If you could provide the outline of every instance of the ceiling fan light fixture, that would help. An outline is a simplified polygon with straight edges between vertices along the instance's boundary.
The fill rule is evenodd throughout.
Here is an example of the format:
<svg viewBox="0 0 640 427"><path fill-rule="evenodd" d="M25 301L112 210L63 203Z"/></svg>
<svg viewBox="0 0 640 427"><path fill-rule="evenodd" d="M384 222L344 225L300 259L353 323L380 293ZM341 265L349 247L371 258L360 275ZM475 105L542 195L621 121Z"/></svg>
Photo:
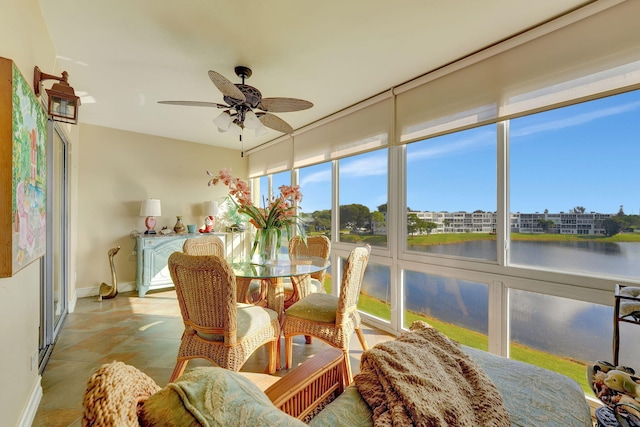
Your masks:
<svg viewBox="0 0 640 427"><path fill-rule="evenodd" d="M221 114L216 117L213 121L214 123L218 128L220 132L226 132L230 127L232 123L232 118L228 111L223 111Z"/></svg>
<svg viewBox="0 0 640 427"><path fill-rule="evenodd" d="M234 123L232 124L231 124L228 130L230 134L238 136L241 135L242 131L242 129L238 124Z"/></svg>
<svg viewBox="0 0 640 427"><path fill-rule="evenodd" d="M257 116L252 110L248 110L245 114L244 125L245 128L250 129L256 130L262 125Z"/></svg>
<svg viewBox="0 0 640 427"><path fill-rule="evenodd" d="M239 137L241 143L244 128L253 130L256 136L263 136L268 134L270 129L287 134L292 134L295 130L286 122L272 113L290 112L304 110L312 107L313 103L302 99L279 97L263 98L261 92L256 88L246 84L245 80L251 76L253 70L244 66L237 66L234 70L237 76L242 79L242 83L235 84L218 72L209 69L208 74L211 81L222 94L225 103L198 101L157 101L161 104L206 107L213 107L225 110L212 120L220 133L228 133Z"/></svg>
<svg viewBox="0 0 640 427"><path fill-rule="evenodd" d="M269 133L266 127L260 123L259 122L259 126L255 128L255 136L263 136Z"/></svg>

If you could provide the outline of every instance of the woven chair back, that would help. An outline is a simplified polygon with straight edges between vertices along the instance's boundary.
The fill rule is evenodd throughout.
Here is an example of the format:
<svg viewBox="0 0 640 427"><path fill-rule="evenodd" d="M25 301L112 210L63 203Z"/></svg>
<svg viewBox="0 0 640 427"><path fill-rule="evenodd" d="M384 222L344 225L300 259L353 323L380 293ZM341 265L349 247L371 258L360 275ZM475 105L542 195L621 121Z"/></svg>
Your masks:
<svg viewBox="0 0 640 427"><path fill-rule="evenodd" d="M169 258L168 263L171 276L176 289L176 293L184 323L199 332L209 334L223 334L225 344L235 344L237 327L236 312L236 290L235 275L225 259L213 256L189 255L175 251Z"/></svg>
<svg viewBox="0 0 640 427"><path fill-rule="evenodd" d="M315 235L306 237L306 244L302 238L298 237L292 238L289 242L288 250L290 259L294 260L307 257L314 257L321 258L328 262L331 248L330 240L326 236L320 235ZM323 285L326 272L326 270L321 270L321 271L311 274L311 277L318 280Z"/></svg>
<svg viewBox="0 0 640 427"><path fill-rule="evenodd" d="M183 253L191 255L212 255L220 257L225 257L225 250L223 241L217 236L210 235L196 238L190 238L186 239L183 245Z"/></svg>
<svg viewBox="0 0 640 427"><path fill-rule="evenodd" d="M336 318L336 324L341 325L343 321L347 320L348 316L357 311L357 303L364 275L369 258L371 247L367 243L365 246L354 248L350 254L345 264L338 302L338 306Z"/></svg>

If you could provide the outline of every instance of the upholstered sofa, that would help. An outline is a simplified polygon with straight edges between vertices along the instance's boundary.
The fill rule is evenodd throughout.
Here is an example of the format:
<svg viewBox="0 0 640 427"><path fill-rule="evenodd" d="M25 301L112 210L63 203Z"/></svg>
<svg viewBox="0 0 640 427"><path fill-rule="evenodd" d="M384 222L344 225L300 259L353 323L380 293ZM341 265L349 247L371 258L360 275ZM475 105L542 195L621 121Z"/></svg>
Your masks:
<svg viewBox="0 0 640 427"><path fill-rule="evenodd" d="M219 368L196 368L162 389L143 373L132 367L119 362L103 365L90 379L84 397L84 426L220 425L305 425L302 420L313 426L373 426L372 412L355 384L345 385L341 351L332 348L322 351L279 379L256 373L251 380L241 374ZM484 370L501 395L512 426L538 426L592 427L590 411L582 390L575 381L551 371L491 354L477 349L461 346L462 351ZM268 387L263 391L255 383L266 379ZM425 396L431 392L424 389Z"/></svg>

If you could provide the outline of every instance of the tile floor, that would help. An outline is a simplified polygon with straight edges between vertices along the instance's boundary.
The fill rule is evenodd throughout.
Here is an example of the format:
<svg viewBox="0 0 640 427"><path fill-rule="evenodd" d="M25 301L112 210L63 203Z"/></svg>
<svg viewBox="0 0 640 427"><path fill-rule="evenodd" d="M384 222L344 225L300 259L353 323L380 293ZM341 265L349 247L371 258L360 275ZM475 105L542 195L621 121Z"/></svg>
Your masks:
<svg viewBox="0 0 640 427"><path fill-rule="evenodd" d="M95 298L81 298L76 305L75 312L68 315L42 378L43 395L33 425L37 427L52 427L81 426L82 412L82 398L88 378L100 365L117 360L134 366L149 375L161 386L165 386L172 372L183 328L175 290L149 292L144 298L139 298L135 292L122 293L112 299L100 301ZM294 337L294 366L328 346L316 338L311 345L305 345L303 336ZM267 364L267 353L265 348L259 348L241 370L251 372L263 372ZM364 325L363 329L369 345L373 346L392 337ZM359 361L362 351L358 339L353 336L350 354L354 375L359 369ZM187 365L187 369L210 364L204 360L194 360ZM277 375L282 376L287 371L279 371Z"/></svg>

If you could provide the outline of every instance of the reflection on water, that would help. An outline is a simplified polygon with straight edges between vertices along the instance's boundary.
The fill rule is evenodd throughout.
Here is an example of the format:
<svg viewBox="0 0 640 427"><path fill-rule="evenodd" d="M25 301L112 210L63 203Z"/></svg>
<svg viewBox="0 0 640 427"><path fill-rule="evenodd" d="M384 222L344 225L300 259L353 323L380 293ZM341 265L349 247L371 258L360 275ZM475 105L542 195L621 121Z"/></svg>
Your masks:
<svg viewBox="0 0 640 427"><path fill-rule="evenodd" d="M470 241L452 244L430 245L407 245L408 250L437 254L473 258L497 261L496 240L478 240L476 241Z"/></svg>
<svg viewBox="0 0 640 427"><path fill-rule="evenodd" d="M624 277L637 278L640 274L640 243L620 242L600 242L588 240L571 242L554 242L520 241L511 241L511 251L510 256L512 265L539 267L584 274L594 273ZM408 250L495 261L497 257L496 241L491 240L473 241L452 244L427 246L409 245Z"/></svg>

